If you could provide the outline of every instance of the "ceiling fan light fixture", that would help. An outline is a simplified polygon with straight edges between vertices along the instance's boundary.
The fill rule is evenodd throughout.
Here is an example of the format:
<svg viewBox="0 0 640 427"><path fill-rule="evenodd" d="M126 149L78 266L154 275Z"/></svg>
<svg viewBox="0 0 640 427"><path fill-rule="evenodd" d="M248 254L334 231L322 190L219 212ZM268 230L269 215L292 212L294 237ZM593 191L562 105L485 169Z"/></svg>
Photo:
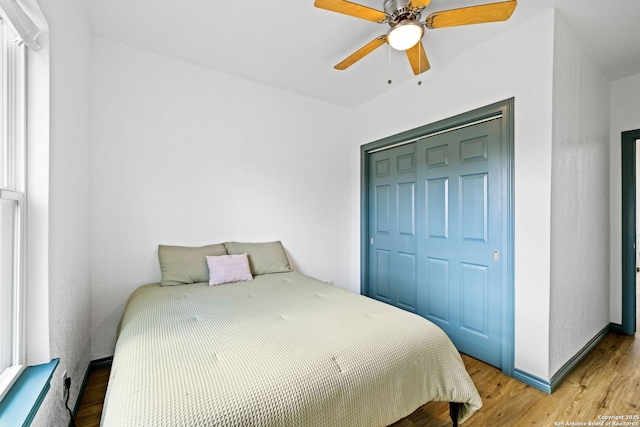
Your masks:
<svg viewBox="0 0 640 427"><path fill-rule="evenodd" d="M423 27L417 22L410 20L405 20L394 26L387 34L387 38L389 45L395 49L404 51L416 45L422 37L424 33Z"/></svg>

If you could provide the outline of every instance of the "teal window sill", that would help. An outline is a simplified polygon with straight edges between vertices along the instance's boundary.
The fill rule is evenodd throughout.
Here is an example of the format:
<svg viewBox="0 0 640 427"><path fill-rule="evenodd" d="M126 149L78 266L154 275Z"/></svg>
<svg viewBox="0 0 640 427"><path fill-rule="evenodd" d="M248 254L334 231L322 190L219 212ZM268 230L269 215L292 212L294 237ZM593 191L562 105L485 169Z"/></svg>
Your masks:
<svg viewBox="0 0 640 427"><path fill-rule="evenodd" d="M21 374L0 403L0 426L29 426L36 414L50 387L50 381L55 370L59 363L59 359L55 359L48 363L40 365L27 367Z"/></svg>

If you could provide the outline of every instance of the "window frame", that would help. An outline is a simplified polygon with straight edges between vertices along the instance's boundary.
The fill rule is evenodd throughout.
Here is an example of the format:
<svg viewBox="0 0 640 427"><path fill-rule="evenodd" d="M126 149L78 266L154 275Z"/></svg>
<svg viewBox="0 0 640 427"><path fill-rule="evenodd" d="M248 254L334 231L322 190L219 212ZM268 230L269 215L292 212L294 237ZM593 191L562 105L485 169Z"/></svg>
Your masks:
<svg viewBox="0 0 640 427"><path fill-rule="evenodd" d="M0 139L0 147L3 151L0 168L6 169L0 179L0 199L7 200L15 202L13 254L13 276L10 284L12 297L11 308L12 316L11 365L0 373L0 399L4 397L26 366L26 240L26 79L26 48L20 37L0 9L1 30L3 33L1 37L0 82L2 86L0 93L1 110L0 115Z"/></svg>

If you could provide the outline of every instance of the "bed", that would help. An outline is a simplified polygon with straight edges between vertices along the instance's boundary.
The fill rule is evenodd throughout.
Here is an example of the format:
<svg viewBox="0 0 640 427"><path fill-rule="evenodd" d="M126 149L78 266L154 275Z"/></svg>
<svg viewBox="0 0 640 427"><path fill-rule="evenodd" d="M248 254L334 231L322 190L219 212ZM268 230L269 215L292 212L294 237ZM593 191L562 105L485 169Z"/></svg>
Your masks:
<svg viewBox="0 0 640 427"><path fill-rule="evenodd" d="M450 401L455 426L466 419L483 404L457 351L444 332L432 323L418 316L363 296L354 294L291 270L287 261L261 263L266 247L232 243L217 249L215 257L247 252L252 279L210 286L199 263L200 273L189 273L185 283L170 285L157 283L140 286L129 297L119 328L101 423L102 427L147 426L386 426L406 416L430 401ZM162 246L159 252L163 280L171 283L170 269L185 264L184 256L161 259Z"/></svg>

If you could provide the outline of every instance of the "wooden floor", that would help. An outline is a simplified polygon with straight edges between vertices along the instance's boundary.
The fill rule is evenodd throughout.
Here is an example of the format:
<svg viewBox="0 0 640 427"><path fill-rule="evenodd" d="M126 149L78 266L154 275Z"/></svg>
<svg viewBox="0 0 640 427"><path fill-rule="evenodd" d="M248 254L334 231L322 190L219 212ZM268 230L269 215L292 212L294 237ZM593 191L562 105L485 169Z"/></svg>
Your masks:
<svg viewBox="0 0 640 427"><path fill-rule="evenodd" d="M618 416L636 418L628 420L622 419L617 422L628 422L632 424L608 424L615 425L640 426L640 338L612 333L601 341L585 359L570 373L554 393L549 395L503 374L497 369L464 355L463 360L483 400L483 407L469 418L463 425L468 427L547 426L587 425L605 420L599 417ZM109 374L109 367L92 370L90 374L76 419L77 427L99 426L103 401ZM448 415L448 403L432 402L420 408L409 416L393 424L393 427L443 427L451 425Z"/></svg>
<svg viewBox="0 0 640 427"><path fill-rule="evenodd" d="M105 394L109 377L110 370L110 366L93 369L90 373L75 420L76 427L99 426Z"/></svg>

